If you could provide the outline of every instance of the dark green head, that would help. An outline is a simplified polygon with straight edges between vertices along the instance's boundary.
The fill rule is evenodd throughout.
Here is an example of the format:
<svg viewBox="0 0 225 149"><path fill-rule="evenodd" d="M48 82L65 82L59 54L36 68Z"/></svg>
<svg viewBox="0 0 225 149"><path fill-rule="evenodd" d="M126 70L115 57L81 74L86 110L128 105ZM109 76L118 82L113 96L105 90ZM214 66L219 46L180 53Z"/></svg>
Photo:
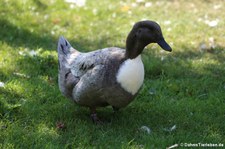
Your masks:
<svg viewBox="0 0 225 149"><path fill-rule="evenodd" d="M126 43L126 57L132 59L137 57L143 51L144 47L151 43L158 43L159 46L163 49L167 51L172 51L172 49L164 39L160 26L155 22L153 21L149 21L149 20L147 21L142 21L138 22L134 25L127 38Z"/></svg>

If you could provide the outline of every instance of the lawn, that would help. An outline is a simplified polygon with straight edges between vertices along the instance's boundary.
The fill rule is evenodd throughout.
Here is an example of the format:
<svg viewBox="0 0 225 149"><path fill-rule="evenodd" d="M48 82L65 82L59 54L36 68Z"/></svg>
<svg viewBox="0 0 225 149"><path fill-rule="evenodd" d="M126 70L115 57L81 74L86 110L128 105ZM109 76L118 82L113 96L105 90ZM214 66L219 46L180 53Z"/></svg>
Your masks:
<svg viewBox="0 0 225 149"><path fill-rule="evenodd" d="M225 22L225 0L167 0L153 0L149 2L145 0L127 0L123 1L115 0L102 1L92 0L86 0L85 4L80 6L60 0L0 0L0 148L4 149L17 148L121 148L165 148L177 144L181 147L211 145L225 146ZM145 67L145 79L143 87L134 101L127 107L114 114L111 107L102 108L98 109L98 114L104 121L104 125L94 125L90 119L88 109L79 106L62 96L59 90L57 81L58 65L56 48L59 36L63 34L73 46L81 51L85 52L107 47L115 46L124 48L126 37L135 22L146 19L155 20L160 24L166 40L174 50L170 53L165 52L156 44L151 44L147 46L142 55ZM63 125L59 129L59 124Z"/></svg>

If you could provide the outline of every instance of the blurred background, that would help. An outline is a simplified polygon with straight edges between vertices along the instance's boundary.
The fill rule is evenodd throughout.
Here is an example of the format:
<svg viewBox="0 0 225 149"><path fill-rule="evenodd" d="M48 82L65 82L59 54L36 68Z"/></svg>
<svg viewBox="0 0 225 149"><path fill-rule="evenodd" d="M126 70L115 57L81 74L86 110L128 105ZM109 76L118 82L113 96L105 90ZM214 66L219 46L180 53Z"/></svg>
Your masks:
<svg viewBox="0 0 225 149"><path fill-rule="evenodd" d="M79 147L114 148L116 143L119 148L164 148L174 144L189 142L224 143L225 93L225 15L225 0L126 0L122 1L116 0L99 1L95 0L1 0L0 5L0 148L70 148ZM174 50L171 54L160 49L157 44L150 44L142 55L145 66L145 83L136 100L115 117L113 117L110 108L100 109L100 115L110 122L102 126L95 126L89 121L88 112L85 108L78 107L63 97L59 91L57 82L58 64L56 48L59 36L64 35L75 49L85 52L115 46L124 48L126 38L134 23L141 20L153 20L159 23L165 38ZM63 125L59 129L58 124Z"/></svg>

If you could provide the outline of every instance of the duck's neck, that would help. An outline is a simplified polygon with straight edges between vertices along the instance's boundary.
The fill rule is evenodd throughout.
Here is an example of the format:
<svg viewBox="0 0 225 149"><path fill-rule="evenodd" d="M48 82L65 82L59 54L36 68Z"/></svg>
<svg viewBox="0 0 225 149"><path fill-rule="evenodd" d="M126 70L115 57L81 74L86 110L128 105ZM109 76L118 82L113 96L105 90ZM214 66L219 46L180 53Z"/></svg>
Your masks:
<svg viewBox="0 0 225 149"><path fill-rule="evenodd" d="M133 59L139 56L140 55L147 44L143 42L139 41L138 41L130 34L129 34L126 41L126 51L125 55L127 59Z"/></svg>

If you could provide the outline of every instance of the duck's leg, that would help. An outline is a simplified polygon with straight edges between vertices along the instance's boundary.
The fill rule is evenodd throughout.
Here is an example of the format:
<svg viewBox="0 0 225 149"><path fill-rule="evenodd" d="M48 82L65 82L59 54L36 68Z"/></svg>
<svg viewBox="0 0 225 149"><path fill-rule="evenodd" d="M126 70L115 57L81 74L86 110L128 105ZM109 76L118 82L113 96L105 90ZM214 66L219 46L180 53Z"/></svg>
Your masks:
<svg viewBox="0 0 225 149"><path fill-rule="evenodd" d="M115 113L119 111L119 110L120 109L114 106L112 106L114 114Z"/></svg>
<svg viewBox="0 0 225 149"><path fill-rule="evenodd" d="M102 124L102 121L98 118L95 106L94 108L92 107L90 107L91 115L90 116L93 122L93 123L98 124Z"/></svg>

